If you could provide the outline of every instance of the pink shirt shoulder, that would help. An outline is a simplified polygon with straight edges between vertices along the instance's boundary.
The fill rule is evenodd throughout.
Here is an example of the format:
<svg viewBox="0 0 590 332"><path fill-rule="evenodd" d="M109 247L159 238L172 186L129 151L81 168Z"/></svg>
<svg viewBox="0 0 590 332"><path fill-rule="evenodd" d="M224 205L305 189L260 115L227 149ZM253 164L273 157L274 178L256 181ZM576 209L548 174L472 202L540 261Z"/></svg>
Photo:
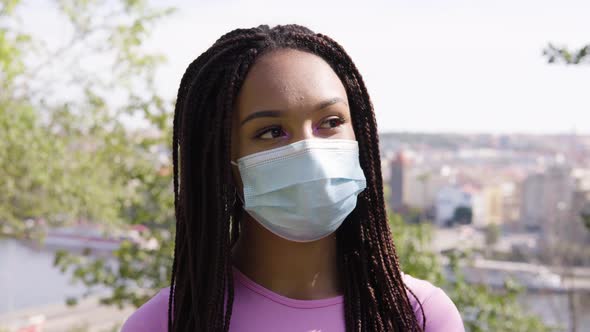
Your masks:
<svg viewBox="0 0 590 332"><path fill-rule="evenodd" d="M410 290L414 293L421 304L424 311L424 316L426 317L425 332L436 332L451 331L464 332L465 330L461 316L456 306L444 291L440 288L425 280L415 278L407 274L402 273L404 281ZM415 314L419 323L422 323L422 315L420 310L420 306L415 298L408 291L408 296L412 305Z"/></svg>
<svg viewBox="0 0 590 332"><path fill-rule="evenodd" d="M129 317L121 328L121 332L138 332L142 331L149 332L154 331L163 332L168 331L168 303L170 287L167 287L162 289L154 296L141 306Z"/></svg>
<svg viewBox="0 0 590 332"><path fill-rule="evenodd" d="M407 274L403 274L404 281L408 287L416 295L417 299L408 292L408 295L414 311L419 322L422 323L422 316L418 300L421 304L426 318L425 332L464 332L464 326L460 315L455 305L443 290L427 281L413 277ZM131 315L122 327L122 332L156 331L167 331L169 287L162 289L154 296ZM281 298L279 294L262 294L262 292L270 292L258 285L252 285L253 281L244 279L244 285L251 288L255 286L255 291L261 292L261 296L266 296L266 298L254 299L254 303L258 303L262 300ZM343 305L340 300L332 303L342 308L335 308L331 312L343 311ZM344 316L334 312L332 321L341 321ZM250 292L248 296L259 296L254 292ZM236 301L237 305L244 301ZM305 302L300 300L291 300L299 302ZM343 322L336 324L340 327ZM240 310L234 307L234 311ZM327 314L323 311L322 315Z"/></svg>

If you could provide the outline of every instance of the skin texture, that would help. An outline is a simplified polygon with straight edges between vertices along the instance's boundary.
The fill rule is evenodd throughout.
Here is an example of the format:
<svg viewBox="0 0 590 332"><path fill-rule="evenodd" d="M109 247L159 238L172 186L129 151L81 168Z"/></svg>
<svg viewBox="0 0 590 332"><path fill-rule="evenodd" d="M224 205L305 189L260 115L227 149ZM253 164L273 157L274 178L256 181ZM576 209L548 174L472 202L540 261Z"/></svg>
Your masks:
<svg viewBox="0 0 590 332"><path fill-rule="evenodd" d="M321 58L313 54L291 49L281 49L262 55L251 68L238 95L232 121L232 161L244 156L290 144L305 139L346 139L355 140L345 88L333 69ZM344 294L337 273L336 233L316 241L303 243L289 241L279 237L264 228L243 210L241 218L241 235L232 250L232 259L235 266L258 284L276 293L290 298L306 300L326 298ZM233 166L233 176L241 195L242 186L238 168ZM269 110L278 111L271 114L257 113ZM253 117L253 113L265 116Z"/></svg>

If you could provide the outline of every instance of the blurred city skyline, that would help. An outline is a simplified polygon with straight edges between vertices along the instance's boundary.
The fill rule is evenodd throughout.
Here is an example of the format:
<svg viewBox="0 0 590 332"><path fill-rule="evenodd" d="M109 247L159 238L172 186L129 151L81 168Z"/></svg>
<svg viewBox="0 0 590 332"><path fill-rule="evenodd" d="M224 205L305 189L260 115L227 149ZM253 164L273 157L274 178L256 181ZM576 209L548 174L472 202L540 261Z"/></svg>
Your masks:
<svg viewBox="0 0 590 332"><path fill-rule="evenodd" d="M350 1L279 3L267 1L194 1L174 0L166 3L177 8L177 12L157 25L146 48L165 54L169 61L158 71L158 86L165 97L174 98L181 77L187 65L223 34L235 28L244 28L264 24L298 23L330 36L342 44L355 62L365 80L375 108L380 132L402 131L406 132L515 133L571 133L590 134L590 111L587 89L590 84L590 66L549 65L541 51L550 43L576 49L588 43L590 2L584 1L501 1L485 2L463 1L371 1L360 4ZM68 32L58 25L46 5L28 3L24 17L34 21L27 28L46 37L48 45L58 47ZM133 125L142 123L134 119L127 122Z"/></svg>

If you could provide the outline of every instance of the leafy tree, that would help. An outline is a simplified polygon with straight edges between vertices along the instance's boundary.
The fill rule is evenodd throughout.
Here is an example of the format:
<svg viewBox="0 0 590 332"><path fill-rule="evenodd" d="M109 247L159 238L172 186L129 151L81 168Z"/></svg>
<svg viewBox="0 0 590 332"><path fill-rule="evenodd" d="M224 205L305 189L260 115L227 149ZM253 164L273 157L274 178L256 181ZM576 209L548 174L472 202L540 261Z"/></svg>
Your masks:
<svg viewBox="0 0 590 332"><path fill-rule="evenodd" d="M590 45L584 46L577 50L571 50L566 47L558 47L551 43L549 43L547 47L543 50L543 54L547 57L549 63L554 63L561 62L567 64L572 64L574 65L584 63L590 63Z"/></svg>
<svg viewBox="0 0 590 332"><path fill-rule="evenodd" d="M55 0L52 7L60 16L66 34L58 47L50 47L39 37L24 33L21 2L17 0L0 0L0 232L15 236L22 235L25 230L25 218L44 219L51 227L83 220L107 226L107 231L135 224L149 225L150 230L143 236L159 240L160 246L154 249L142 249L128 241L115 253L116 265L102 258L58 252L54 263L64 271L71 269L74 278L89 286L102 285L112 290L112 295L104 299L105 303L140 305L149 296L133 290L138 287L152 289L165 286L170 271L173 242L174 211L170 162L166 151L171 133L171 119L172 101L160 97L155 86L155 70L164 60L163 56L145 51L143 45L155 23L172 13L172 9L154 9L143 0L94 1L78 0ZM139 116L146 118L153 134L132 131L124 125L123 119Z"/></svg>
<svg viewBox="0 0 590 332"><path fill-rule="evenodd" d="M63 157L64 141L54 140L50 132L39 124L38 115L27 94L22 92L22 87L18 80L25 75L26 69L23 57L33 48L30 36L10 28L14 24L11 19L18 1L9 1L3 0L0 4L0 61L0 232L21 233L24 228L23 220L32 216L45 215L55 211L54 207L60 204L59 189L63 187L55 173L59 171L56 164L56 158Z"/></svg>
<svg viewBox="0 0 590 332"><path fill-rule="evenodd" d="M427 280L445 289L447 293L457 306L462 315L466 329L472 332L497 331L521 331L525 332L542 331L552 331L550 327L544 325L540 318L525 312L517 300L518 295L522 293L522 288L510 280L506 281L502 290L495 291L484 285L474 285L466 282L461 267L470 261L470 252L459 252L450 255L446 272L438 254L430 249L432 233L431 224L407 224L397 215L392 215L390 219L390 226L396 245L402 269L407 273L415 277ZM448 279L447 274L453 277Z"/></svg>

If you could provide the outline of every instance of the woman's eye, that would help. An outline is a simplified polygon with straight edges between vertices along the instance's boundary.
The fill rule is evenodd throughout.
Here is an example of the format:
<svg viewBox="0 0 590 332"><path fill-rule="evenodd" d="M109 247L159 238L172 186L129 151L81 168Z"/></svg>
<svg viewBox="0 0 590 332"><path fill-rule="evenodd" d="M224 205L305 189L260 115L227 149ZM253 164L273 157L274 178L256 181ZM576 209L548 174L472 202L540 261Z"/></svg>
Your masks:
<svg viewBox="0 0 590 332"><path fill-rule="evenodd" d="M320 126L320 128L324 129L328 129L335 128L342 125L344 123L344 119L337 117L333 118L330 118L324 121Z"/></svg>
<svg viewBox="0 0 590 332"><path fill-rule="evenodd" d="M263 139L271 139L280 137L286 134L283 131L280 127L273 127L262 131L258 134L257 133L256 138Z"/></svg>

